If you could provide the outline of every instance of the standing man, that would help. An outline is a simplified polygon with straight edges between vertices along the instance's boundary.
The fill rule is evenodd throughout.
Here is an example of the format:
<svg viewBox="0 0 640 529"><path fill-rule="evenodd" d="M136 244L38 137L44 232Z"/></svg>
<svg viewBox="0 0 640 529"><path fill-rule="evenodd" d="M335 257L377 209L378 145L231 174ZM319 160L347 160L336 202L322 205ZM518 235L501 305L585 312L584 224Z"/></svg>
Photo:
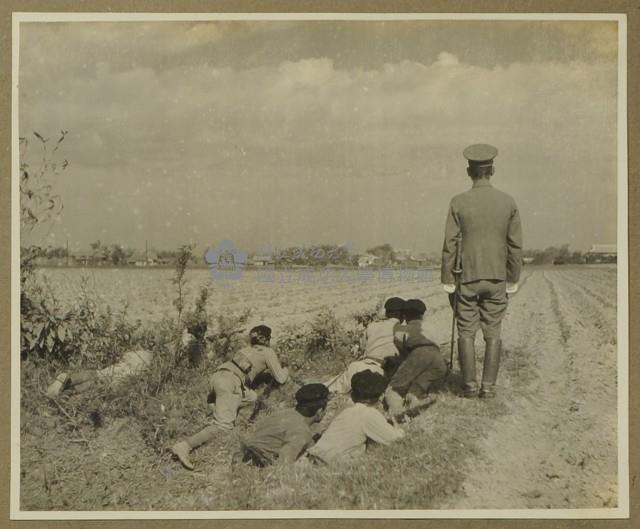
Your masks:
<svg viewBox="0 0 640 529"><path fill-rule="evenodd" d="M444 290L449 294L452 305L457 307L456 314L458 333L458 351L463 380L463 395L470 398L478 396L478 384L476 378L474 341L479 326L482 330L486 346L481 386L479 396L486 398L494 397L501 351L501 321L507 309L507 295L517 292L522 260L522 237L519 213L515 201L511 196L496 189L491 185L490 178L494 173L493 161L499 152L494 146L483 144L475 144L466 148L463 153L468 162L467 173L473 183L471 189L454 197L451 201L446 224L442 260L441 275ZM461 273L457 287L454 272L456 257L456 240L461 235ZM455 295L458 303L453 304Z"/></svg>

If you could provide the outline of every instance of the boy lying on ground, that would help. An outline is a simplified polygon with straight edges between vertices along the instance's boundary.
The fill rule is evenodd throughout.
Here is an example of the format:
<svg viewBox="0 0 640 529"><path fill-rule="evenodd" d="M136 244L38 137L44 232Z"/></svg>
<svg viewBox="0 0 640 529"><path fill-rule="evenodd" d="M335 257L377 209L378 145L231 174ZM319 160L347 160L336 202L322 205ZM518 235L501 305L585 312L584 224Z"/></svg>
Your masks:
<svg viewBox="0 0 640 529"><path fill-rule="evenodd" d="M324 384L308 384L301 387L295 395L296 403L295 408L276 412L262 420L251 434L241 440L241 452L234 456L234 463L240 461L262 467L276 463L285 464L294 462L312 442L313 434L310 425L321 421L326 409L329 392Z"/></svg>
<svg viewBox="0 0 640 529"><path fill-rule="evenodd" d="M289 374L287 368L282 367L275 352L269 347L271 336L271 329L264 325L260 325L250 330L250 347L245 348L236 353L231 360L219 366L210 378L211 394L214 395L212 424L185 440L177 443L172 447L172 451L187 469L193 470L193 465L189 459L191 450L211 440L216 434L218 428L229 430L233 428L240 407L250 405L256 401L257 395L250 387L258 377L268 371L278 384L283 384L287 381Z"/></svg>
<svg viewBox="0 0 640 529"><path fill-rule="evenodd" d="M390 416L398 415L404 409L416 407L425 403L429 392L437 382L443 380L446 375L446 365L438 345L424 336L422 329L422 321L427 308L421 300L413 299L405 303L404 315L407 323L396 332L396 342L400 350L400 355L404 359L391 379L385 394L385 399Z"/></svg>
<svg viewBox="0 0 640 529"><path fill-rule="evenodd" d="M309 457L315 461L330 463L363 454L366 450L367 442L371 441L386 445L404 436L404 431L389 424L381 412L375 409L385 391L386 381L384 376L366 369L353 375L351 382L351 395L354 405L344 410L335 417L317 443L308 450Z"/></svg>
<svg viewBox="0 0 640 529"><path fill-rule="evenodd" d="M49 385L46 392L49 397L55 397L64 391L73 391L77 393L85 391L95 385L96 380L104 380L111 383L116 384L120 382L128 376L133 375L137 375L144 371L150 364L153 356L151 352L144 350L131 351L126 352L118 363L99 370L93 369L91 370L87 369L69 373L62 373L56 377L53 383Z"/></svg>
<svg viewBox="0 0 640 529"><path fill-rule="evenodd" d="M404 300L398 297L392 297L387 299L384 305L386 319L370 323L365 332L362 345L364 352L364 357L350 363L344 372L325 383L331 393L348 394L351 390L351 378L357 373L367 370L384 375L388 360L398 356L398 349L394 343L394 334L401 324L403 317Z"/></svg>

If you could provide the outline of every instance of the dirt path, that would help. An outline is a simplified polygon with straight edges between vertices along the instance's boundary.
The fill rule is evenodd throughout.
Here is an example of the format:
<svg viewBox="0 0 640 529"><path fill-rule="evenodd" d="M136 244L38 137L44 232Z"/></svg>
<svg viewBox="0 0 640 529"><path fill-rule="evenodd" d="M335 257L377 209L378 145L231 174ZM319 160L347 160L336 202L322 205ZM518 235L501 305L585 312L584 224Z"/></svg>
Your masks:
<svg viewBox="0 0 640 529"><path fill-rule="evenodd" d="M517 296L512 299L504 325L505 352L500 375L501 396L510 411L495 421L489 434L480 447L484 457L473 462L464 486L465 497L452 499L444 508L582 508L615 507L617 499L617 473L615 308L598 302L586 288L553 272L535 271Z"/></svg>

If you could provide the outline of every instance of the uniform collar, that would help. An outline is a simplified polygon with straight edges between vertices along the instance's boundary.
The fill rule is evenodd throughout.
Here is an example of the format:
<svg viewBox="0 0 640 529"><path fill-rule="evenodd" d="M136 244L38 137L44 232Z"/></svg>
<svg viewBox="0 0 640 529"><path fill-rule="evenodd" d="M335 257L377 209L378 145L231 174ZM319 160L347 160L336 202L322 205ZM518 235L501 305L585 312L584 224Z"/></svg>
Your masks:
<svg viewBox="0 0 640 529"><path fill-rule="evenodd" d="M480 187L491 187L492 185L490 181L486 179L479 179L474 181L472 186L473 188Z"/></svg>

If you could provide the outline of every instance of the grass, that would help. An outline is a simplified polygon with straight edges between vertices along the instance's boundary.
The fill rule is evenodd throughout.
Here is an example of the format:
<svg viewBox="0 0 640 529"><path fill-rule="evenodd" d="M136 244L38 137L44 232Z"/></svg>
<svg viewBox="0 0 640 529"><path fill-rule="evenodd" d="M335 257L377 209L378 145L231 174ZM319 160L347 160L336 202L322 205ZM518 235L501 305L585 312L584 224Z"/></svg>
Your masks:
<svg viewBox="0 0 640 529"><path fill-rule="evenodd" d="M404 426L408 436L390 446L371 446L366 457L348 465L332 466L313 465L303 460L287 467L258 468L242 465L231 471L230 460L238 445L238 436L250 427L241 418L236 432L223 432L211 443L193 452L196 472L184 471L166 450L175 441L207 424L205 400L208 369L186 371L174 378L158 397L136 408L138 379L118 390L96 387L92 393L63 397L60 402L72 420L41 394L35 393L23 410L22 498L24 509L154 509L158 510L333 509L379 509L434 508L453 495L461 495L466 462L479 455L476 446L492 419L507 411L500 400L488 402L460 399L447 389L439 395L438 402L425 413ZM298 385L291 381L270 396L264 415L290 405ZM334 372L334 367L319 359L307 363L307 369L297 375L305 380L321 380ZM33 376L41 368L23 369L23 395L46 378L43 373ZM95 426L90 414L97 405L104 419L103 427ZM346 402L334 402L331 407L336 411Z"/></svg>
<svg viewBox="0 0 640 529"><path fill-rule="evenodd" d="M62 396L54 402L42 393L46 385L65 365L59 362L44 362L35 357L25 360L21 367L21 502L24 510L131 510L360 509L434 509L452 496L461 495L467 462L479 456L477 446L492 420L508 411L501 399L489 402L461 399L454 394L459 381L453 375L433 407L406 425L407 437L389 446L371 446L365 458L340 466L315 466L304 459L291 466L261 469L243 465L231 470L230 461L238 446L238 437L252 427L245 422L251 410L244 409L233 432L222 432L209 444L193 452L196 472L187 472L170 457L169 446L208 424L208 378L218 364L240 345L238 331L247 322L248 312L224 315L205 315L212 340L205 340L209 354L198 355L199 362L166 363L167 358L176 358L173 340L177 328L169 321L138 331L133 339L157 353L153 364L145 377L131 378L117 388L98 383L87 393ZM352 357L351 347L375 312L375 308L353 314L349 321L339 320L326 308L320 310L306 323L281 333L282 339L273 345L292 369L293 379L272 393L261 416L293 404L293 395L301 383L324 381L342 370ZM522 376L523 363L507 351L503 367L507 376ZM338 399L332 402L323 427L347 401Z"/></svg>

